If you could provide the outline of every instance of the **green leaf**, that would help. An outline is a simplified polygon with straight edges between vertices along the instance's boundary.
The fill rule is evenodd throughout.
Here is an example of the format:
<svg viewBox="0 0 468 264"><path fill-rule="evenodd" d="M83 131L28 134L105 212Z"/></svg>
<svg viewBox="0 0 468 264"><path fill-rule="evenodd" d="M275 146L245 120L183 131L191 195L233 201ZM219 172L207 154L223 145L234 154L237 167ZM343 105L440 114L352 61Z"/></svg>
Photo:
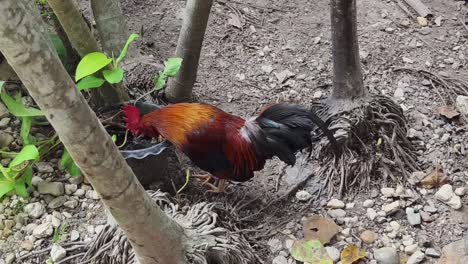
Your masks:
<svg viewBox="0 0 468 264"><path fill-rule="evenodd" d="M292 257L298 261L311 263L318 264L333 264L333 260L329 256L327 252L319 240L301 240L299 241L295 241L292 247L291 252Z"/></svg>
<svg viewBox="0 0 468 264"><path fill-rule="evenodd" d="M22 197L28 197L29 195L29 194L26 187L25 186L25 181L23 179L24 175L22 178L15 183L15 189L16 193Z"/></svg>
<svg viewBox="0 0 468 264"><path fill-rule="evenodd" d="M3 86L5 82L6 81L1 81L0 79L0 93L1 91Z"/></svg>
<svg viewBox="0 0 468 264"><path fill-rule="evenodd" d="M116 61L117 66L125 57L128 51L129 45L135 40L140 37L138 34L132 33L129 37L120 54Z"/></svg>
<svg viewBox="0 0 468 264"><path fill-rule="evenodd" d="M160 90L164 88L166 84L166 79L167 81L168 76L167 76L163 73L161 73L155 83L155 90Z"/></svg>
<svg viewBox="0 0 468 264"><path fill-rule="evenodd" d="M62 41L58 35L53 33L54 34L50 34L50 37L52 41L52 43L61 61L65 64L67 60L68 56L67 57L67 52L64 45Z"/></svg>
<svg viewBox="0 0 468 264"><path fill-rule="evenodd" d="M69 153L65 148L60 161L60 166L61 168L66 170L71 176L80 176L81 174L81 172L79 168L75 163L71 157Z"/></svg>
<svg viewBox="0 0 468 264"><path fill-rule="evenodd" d="M32 124L32 117L26 116L21 118L21 126L20 135L22 139L23 143L23 145L27 145L31 143L30 136L30 131Z"/></svg>
<svg viewBox="0 0 468 264"><path fill-rule="evenodd" d="M11 168L21 164L26 161L33 160L37 160L39 157L39 152L36 146L32 145L25 145L16 157L10 162L9 167Z"/></svg>
<svg viewBox="0 0 468 264"><path fill-rule="evenodd" d="M176 58L170 58L166 61L164 63L165 67L163 73L164 74L169 77L173 77L179 72L182 62L182 58L174 57Z"/></svg>
<svg viewBox="0 0 468 264"><path fill-rule="evenodd" d="M117 135L115 134L114 133L111 137L112 141L115 143L117 140Z"/></svg>
<svg viewBox="0 0 468 264"><path fill-rule="evenodd" d="M124 73L123 69L119 68L115 68L111 70L105 70L103 71L103 75L106 81L112 84L116 83L120 83L123 79L124 75Z"/></svg>
<svg viewBox="0 0 468 264"><path fill-rule="evenodd" d="M1 181L0 182L0 198L2 197L9 192L14 189L15 189L15 183L13 182L3 180Z"/></svg>
<svg viewBox="0 0 468 264"><path fill-rule="evenodd" d="M77 67L75 77L75 81L79 81L79 80L96 72L103 68L112 62L112 59L107 57L104 53L100 52L94 52L86 55L85 55L79 63Z"/></svg>
<svg viewBox="0 0 468 264"><path fill-rule="evenodd" d="M42 116L44 115L39 109L28 107L21 103L16 101L7 94L6 93L2 93L1 92L0 97L10 112L12 114L17 117L23 117L27 116L31 117L36 116Z"/></svg>
<svg viewBox="0 0 468 264"><path fill-rule="evenodd" d="M88 76L79 81L76 86L79 91L87 90L93 88L97 88L101 86L106 81L103 79L99 78L92 75L91 75L89 76Z"/></svg>

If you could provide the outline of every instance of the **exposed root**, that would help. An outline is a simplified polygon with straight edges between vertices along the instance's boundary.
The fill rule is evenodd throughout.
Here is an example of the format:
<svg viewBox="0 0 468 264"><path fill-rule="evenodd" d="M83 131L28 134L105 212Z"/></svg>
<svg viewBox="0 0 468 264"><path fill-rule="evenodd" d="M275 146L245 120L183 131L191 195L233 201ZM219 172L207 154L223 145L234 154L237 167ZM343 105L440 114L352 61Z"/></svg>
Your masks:
<svg viewBox="0 0 468 264"><path fill-rule="evenodd" d="M340 159L336 159L326 139L322 139L315 149L313 155L325 161L318 174L325 178L324 187L330 196L336 192L340 197L346 191L363 189L372 184L384 184L390 178L394 181L403 183L405 178L409 176L411 172L418 169L412 144L406 137L407 133L406 122L401 107L388 98L381 96L374 96L361 101L345 101L338 104L331 101L314 103L313 109L329 124L330 129L334 130L334 134L339 144L342 148L342 155Z"/></svg>
<svg viewBox="0 0 468 264"><path fill-rule="evenodd" d="M198 203L190 207L186 206L181 208L173 201L167 193L163 193L159 191L147 191L150 195L164 211L178 223L185 228L187 235L190 239L186 243L187 249L187 258L191 264L239 264L262 263L257 257L247 241L242 237L220 226L217 222L218 216L214 209L218 205L213 203ZM77 251L76 258L80 258L79 264L84 264L86 263L105 264L136 263L134 253L129 242L124 234L118 227L108 223L105 227L93 241Z"/></svg>
<svg viewBox="0 0 468 264"><path fill-rule="evenodd" d="M468 96L468 82L463 80L449 77L444 77L429 71L424 70L420 70L408 68L398 68L394 70L397 72L404 72L412 74L417 74L431 81L431 84L433 88L439 95L446 105L455 105L457 95L461 95ZM441 88L443 93L446 96L444 97L441 96L439 91L434 83Z"/></svg>

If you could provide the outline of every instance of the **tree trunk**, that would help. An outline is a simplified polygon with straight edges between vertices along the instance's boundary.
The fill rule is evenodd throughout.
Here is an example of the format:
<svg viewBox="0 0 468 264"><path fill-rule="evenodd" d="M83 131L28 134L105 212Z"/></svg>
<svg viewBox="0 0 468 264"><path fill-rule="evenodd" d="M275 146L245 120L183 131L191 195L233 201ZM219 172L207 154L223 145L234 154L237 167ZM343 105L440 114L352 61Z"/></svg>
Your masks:
<svg viewBox="0 0 468 264"><path fill-rule="evenodd" d="M118 57L127 40L129 33L126 24L126 22L119 4L117 0L91 0L90 2L93 15L96 22L96 25L103 49L110 56ZM129 49L127 56L132 57L132 53L134 53L135 49Z"/></svg>
<svg viewBox="0 0 468 264"><path fill-rule="evenodd" d="M334 70L334 75L332 97L335 99L353 99L366 96L368 92L364 87L359 55L359 49L357 35L356 0L331 0L331 14L332 36L332 47Z"/></svg>
<svg viewBox="0 0 468 264"><path fill-rule="evenodd" d="M95 39L83 18L74 0L49 0L48 2L50 6L59 20L70 41L81 57L82 57L91 52L101 51L96 40ZM94 106L102 106L116 104L125 101L129 99L128 95L122 85L115 85L113 86L106 82L101 88L92 90L92 98Z"/></svg>
<svg viewBox="0 0 468 264"><path fill-rule="evenodd" d="M172 102L179 102L191 99L193 86L196 80L200 54L204 37L213 0L187 0L185 15L184 20L178 41L176 52L176 56L183 59L182 65L177 76L171 79L165 91L166 98Z"/></svg>
<svg viewBox="0 0 468 264"><path fill-rule="evenodd" d="M185 237L184 230L166 215L150 198L139 183L100 122L76 88L54 51L48 37L44 36L45 26L31 0L3 0L0 9L0 50L14 69L55 130L73 158L100 196L104 204L127 235L141 264L157 263L178 264L188 264L182 242Z"/></svg>

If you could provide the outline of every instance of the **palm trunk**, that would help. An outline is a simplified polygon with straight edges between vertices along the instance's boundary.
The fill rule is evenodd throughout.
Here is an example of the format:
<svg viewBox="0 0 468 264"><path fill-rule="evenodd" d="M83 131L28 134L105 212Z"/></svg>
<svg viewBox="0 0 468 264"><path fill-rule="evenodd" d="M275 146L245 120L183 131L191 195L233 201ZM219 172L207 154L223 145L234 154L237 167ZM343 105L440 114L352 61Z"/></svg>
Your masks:
<svg viewBox="0 0 468 264"><path fill-rule="evenodd" d="M97 29L104 52L105 52L112 56L118 57L121 51L124 46L129 35L125 19L119 4L117 0L91 0L90 2ZM129 49L127 56L131 57L135 49Z"/></svg>
<svg viewBox="0 0 468 264"><path fill-rule="evenodd" d="M96 40L83 18L74 0L49 0L48 2L61 24L74 48L75 48L81 57L82 57L91 52L101 51ZM100 89L93 89L92 94L93 104L96 106L100 106L116 104L125 101L129 99L128 95L122 85L111 85L106 82Z"/></svg>
<svg viewBox="0 0 468 264"><path fill-rule="evenodd" d="M193 86L196 80L200 54L204 37L213 0L187 0L186 9L186 13L178 41L176 52L176 56L183 59L182 65L178 75L170 80L168 86L165 91L166 98L172 102L177 102L189 100L191 98Z"/></svg>
<svg viewBox="0 0 468 264"><path fill-rule="evenodd" d="M165 263L170 264L188 264L182 242L185 236L182 228L172 220L154 203L141 186L100 122L76 88L54 51L48 38L43 35L46 29L32 0L3 0L0 6L0 44L0 50L23 82L28 90L58 134L62 142L100 196L104 204L127 235L141 264Z"/></svg>
<svg viewBox="0 0 468 264"><path fill-rule="evenodd" d="M359 57L359 49L357 35L356 0L331 0L331 14L332 36L332 47L334 70L334 75L332 97L336 99L353 99L366 96L367 92L363 85L363 80Z"/></svg>

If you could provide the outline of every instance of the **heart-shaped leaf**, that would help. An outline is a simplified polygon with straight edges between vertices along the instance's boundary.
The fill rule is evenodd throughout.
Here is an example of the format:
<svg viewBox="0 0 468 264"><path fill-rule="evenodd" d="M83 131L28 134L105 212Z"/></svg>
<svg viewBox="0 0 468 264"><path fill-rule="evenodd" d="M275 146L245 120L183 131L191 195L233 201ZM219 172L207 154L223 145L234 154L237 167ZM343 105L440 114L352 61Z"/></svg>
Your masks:
<svg viewBox="0 0 468 264"><path fill-rule="evenodd" d="M89 76L88 76L79 81L76 86L79 91L87 90L93 88L97 88L101 86L106 81L103 79L99 78L92 75L91 75Z"/></svg>
<svg viewBox="0 0 468 264"><path fill-rule="evenodd" d="M76 70L75 77L75 81L79 81L79 80L96 72L103 68L112 62L112 59L107 57L104 53L100 52L93 52L86 55L85 55L79 63Z"/></svg>
<svg viewBox="0 0 468 264"><path fill-rule="evenodd" d="M124 73L123 69L119 68L115 68L111 70L105 70L103 71L103 75L106 81L112 84L116 83L120 83L123 79L124 75Z"/></svg>
<svg viewBox="0 0 468 264"><path fill-rule="evenodd" d="M33 160L37 160L39 157L39 152L36 146L32 145L27 145L22 148L22 149L14 159L10 162L9 167L11 168L19 165L26 161Z"/></svg>

